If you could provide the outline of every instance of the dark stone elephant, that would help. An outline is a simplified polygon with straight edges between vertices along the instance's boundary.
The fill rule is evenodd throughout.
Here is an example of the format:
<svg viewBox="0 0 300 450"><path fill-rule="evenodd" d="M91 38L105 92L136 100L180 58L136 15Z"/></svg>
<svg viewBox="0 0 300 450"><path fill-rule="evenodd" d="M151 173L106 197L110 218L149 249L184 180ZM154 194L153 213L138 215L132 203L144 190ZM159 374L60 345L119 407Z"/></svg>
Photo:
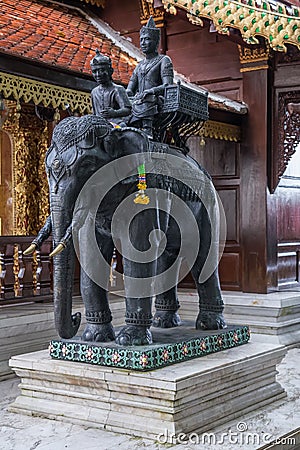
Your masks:
<svg viewBox="0 0 300 450"><path fill-rule="evenodd" d="M84 304L87 323L81 338L85 341L110 341L115 339L107 291L110 267L115 241L119 242L123 257L126 309L125 326L117 335L116 342L121 345L144 345L152 342L150 325L167 328L179 325L177 289L177 278L182 259L192 254L189 268L194 278L199 294L199 311L196 321L196 329L224 329L223 306L217 270L218 252L212 217L216 212L216 203L210 178L191 157L183 155L177 148L153 142L141 131L133 128L114 128L101 117L89 115L80 118L70 117L59 123L54 131L51 145L46 156L46 168L49 182L50 198L50 215L28 252L39 246L52 232L54 247L54 304L56 329L61 338L70 339L77 333L80 323L80 313L72 314L72 289L75 255L75 249L81 264L81 293ZM147 169L147 187L150 203L145 209L133 201L137 191L137 167L144 162ZM93 252L96 247L103 257L103 264L98 268ZM193 235L193 227L198 229L199 243L189 237ZM209 254L210 261L205 276L201 278ZM134 251L146 257L140 261L134 257ZM96 267L101 274L101 283L94 274ZM152 318L152 301L154 297L156 312ZM130 217L130 225L126 224L126 216ZM88 225L88 232L84 234L82 230ZM180 215L181 225L175 222ZM177 206L174 197L179 199ZM188 218L191 213L194 219Z"/></svg>

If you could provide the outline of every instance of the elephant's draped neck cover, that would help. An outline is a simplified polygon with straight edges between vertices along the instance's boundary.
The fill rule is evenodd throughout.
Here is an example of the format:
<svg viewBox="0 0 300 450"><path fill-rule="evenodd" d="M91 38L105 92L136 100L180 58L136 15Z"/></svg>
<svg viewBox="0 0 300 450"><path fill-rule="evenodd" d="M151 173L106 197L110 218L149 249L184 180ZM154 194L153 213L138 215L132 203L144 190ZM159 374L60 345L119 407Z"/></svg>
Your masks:
<svg viewBox="0 0 300 450"><path fill-rule="evenodd" d="M77 144L81 141L86 138L88 134L92 132L95 133L98 138L102 138L106 136L112 127L104 118L98 116L92 115L86 115L80 118L76 117L69 117L63 120L64 127L55 127L53 134L52 140L55 144L59 152L61 152L67 148Z"/></svg>

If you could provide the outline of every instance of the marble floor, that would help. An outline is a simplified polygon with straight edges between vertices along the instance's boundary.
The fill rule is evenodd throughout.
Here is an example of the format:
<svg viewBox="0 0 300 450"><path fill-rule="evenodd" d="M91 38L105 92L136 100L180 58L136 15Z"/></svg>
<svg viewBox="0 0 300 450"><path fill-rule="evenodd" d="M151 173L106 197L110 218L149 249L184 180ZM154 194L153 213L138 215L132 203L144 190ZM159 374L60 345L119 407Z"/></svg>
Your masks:
<svg viewBox="0 0 300 450"><path fill-rule="evenodd" d="M278 380L288 393L286 398L263 409L250 413L215 430L212 430L210 434L182 436L176 436L177 444L166 444L164 435L158 436L157 442L139 438L132 438L123 434L119 434L41 418L12 413L7 410L8 405L13 401L18 394L18 379L14 378L0 382L0 450L63 450L67 449L78 450L138 450L142 449L159 450L170 448L178 450L233 450L237 449L246 450L257 450L261 448L267 448L287 450L300 449L300 348L291 348L278 368ZM292 437L286 437L280 441L280 437L290 434L293 430L297 430ZM267 445L276 439L278 440L277 445Z"/></svg>

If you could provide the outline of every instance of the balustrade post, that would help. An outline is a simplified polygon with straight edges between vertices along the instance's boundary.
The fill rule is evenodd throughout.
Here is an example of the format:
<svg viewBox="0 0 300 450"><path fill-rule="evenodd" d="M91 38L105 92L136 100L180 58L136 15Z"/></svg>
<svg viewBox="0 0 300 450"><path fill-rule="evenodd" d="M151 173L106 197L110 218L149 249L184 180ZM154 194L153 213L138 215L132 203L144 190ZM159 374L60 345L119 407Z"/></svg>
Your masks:
<svg viewBox="0 0 300 450"><path fill-rule="evenodd" d="M14 243L8 244L4 243L3 245L1 242L0 247L0 299L2 300L12 298L15 296L15 285L14 264Z"/></svg>
<svg viewBox="0 0 300 450"><path fill-rule="evenodd" d="M45 241L42 245L40 251L36 251L38 264L37 269L37 278L39 286L39 295L47 295L51 294L52 288L52 263L49 257L51 250L51 241Z"/></svg>
<svg viewBox="0 0 300 450"><path fill-rule="evenodd" d="M27 242L19 244L18 252L19 270L18 276L20 283L20 295L24 297L34 296L34 284L35 268L35 264L33 259L33 255L24 255L23 252L28 246Z"/></svg>

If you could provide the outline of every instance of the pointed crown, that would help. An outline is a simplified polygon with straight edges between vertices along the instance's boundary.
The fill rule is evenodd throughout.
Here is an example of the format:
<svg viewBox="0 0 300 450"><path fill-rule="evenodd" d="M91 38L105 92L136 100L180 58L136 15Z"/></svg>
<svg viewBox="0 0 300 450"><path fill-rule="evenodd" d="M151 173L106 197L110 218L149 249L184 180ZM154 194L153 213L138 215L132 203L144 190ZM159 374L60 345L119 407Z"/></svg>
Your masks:
<svg viewBox="0 0 300 450"><path fill-rule="evenodd" d="M160 29L156 27L155 21L154 21L152 16L151 15L146 25L142 27L140 31L140 35L148 35L158 40L159 40L160 36Z"/></svg>

